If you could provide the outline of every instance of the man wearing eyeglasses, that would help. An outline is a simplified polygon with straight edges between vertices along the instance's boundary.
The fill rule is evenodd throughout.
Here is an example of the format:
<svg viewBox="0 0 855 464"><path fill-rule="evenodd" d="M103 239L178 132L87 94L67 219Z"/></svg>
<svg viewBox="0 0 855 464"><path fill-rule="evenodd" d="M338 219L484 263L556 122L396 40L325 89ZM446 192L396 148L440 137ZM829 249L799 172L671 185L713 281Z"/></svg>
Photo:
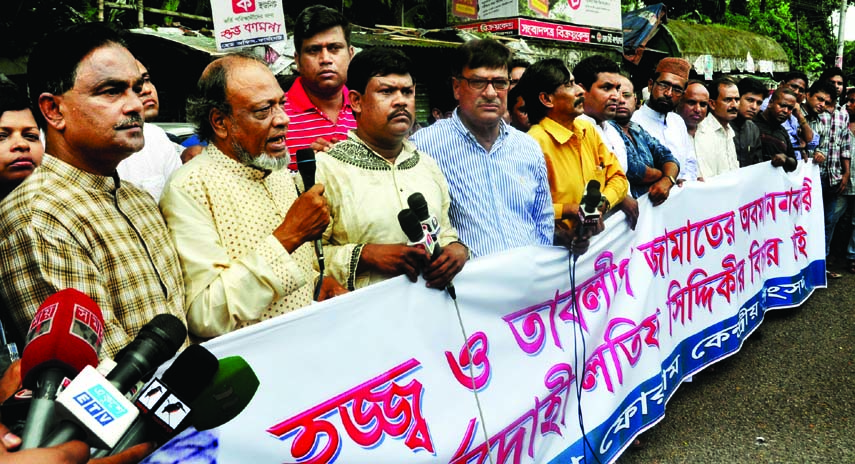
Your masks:
<svg viewBox="0 0 855 464"><path fill-rule="evenodd" d="M647 101L632 117L632 121L641 126L667 148L677 159L681 167L679 180L696 181L698 174L698 167L692 139L689 135L685 123L682 118L673 111L684 93L689 76L690 65L686 60L668 57L661 60L658 64L653 76L649 81L648 88L651 96Z"/></svg>
<svg viewBox="0 0 855 464"><path fill-rule="evenodd" d="M510 86L509 71L510 51L494 39L471 40L457 49L452 59L453 93L459 105L452 116L420 130L411 137L417 148L431 155L437 162L447 181L452 202L449 212L452 225L458 230L460 240L469 246L473 257L483 256L513 248L531 245L552 245L554 229L552 203L544 158L537 143L530 137L504 122L508 90Z"/></svg>

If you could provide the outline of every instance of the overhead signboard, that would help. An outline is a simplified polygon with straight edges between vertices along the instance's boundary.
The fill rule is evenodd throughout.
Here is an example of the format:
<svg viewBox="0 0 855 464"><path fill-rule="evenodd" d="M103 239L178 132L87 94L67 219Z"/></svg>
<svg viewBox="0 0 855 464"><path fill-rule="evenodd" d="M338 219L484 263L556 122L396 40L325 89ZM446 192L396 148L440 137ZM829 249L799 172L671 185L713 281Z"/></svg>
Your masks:
<svg viewBox="0 0 855 464"><path fill-rule="evenodd" d="M453 24L468 20L487 20L520 16L538 19L548 19L597 28L614 29L622 29L620 0L560 0L551 6L549 0L530 0L523 2L516 0L448 0L449 23Z"/></svg>
<svg viewBox="0 0 855 464"><path fill-rule="evenodd" d="M506 19L458 25L457 29L500 35L510 35L522 37L552 40L564 42L587 43L623 47L623 37L621 32L566 24L525 18L508 18Z"/></svg>
<svg viewBox="0 0 855 464"><path fill-rule="evenodd" d="M282 0L212 0L211 4L217 50L224 51L260 45L272 45L280 42L284 43L286 39L285 20Z"/></svg>

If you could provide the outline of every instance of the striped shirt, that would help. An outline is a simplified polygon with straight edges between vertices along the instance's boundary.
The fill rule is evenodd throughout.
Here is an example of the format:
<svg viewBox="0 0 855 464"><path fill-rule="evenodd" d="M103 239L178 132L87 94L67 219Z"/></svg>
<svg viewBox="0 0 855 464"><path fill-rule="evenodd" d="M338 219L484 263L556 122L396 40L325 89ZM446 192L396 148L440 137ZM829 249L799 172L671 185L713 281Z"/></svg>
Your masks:
<svg viewBox="0 0 855 464"><path fill-rule="evenodd" d="M417 148L434 158L447 180L451 198L450 217L452 225L457 229L462 242L466 243L474 257L483 256L514 248L532 245L552 245L554 226L554 216L544 156L533 138L500 121L499 136L488 152L463 125L456 109L451 118L438 121L429 127L421 129L410 138Z"/></svg>
<svg viewBox="0 0 855 464"><path fill-rule="evenodd" d="M356 122L353 116L349 100L347 87L343 87L343 105L335 123L331 120L318 108L311 102L302 84L302 78L298 77L287 93L284 109L290 120L287 135L287 145L291 157L290 170L296 171L296 159L295 155L298 150L311 147L312 143L319 138L330 140L334 137L340 141L346 140L348 131L356 128Z"/></svg>
<svg viewBox="0 0 855 464"><path fill-rule="evenodd" d="M184 321L184 287L176 251L163 219L151 195L128 183L119 184L117 177L106 177L85 172L46 154L42 165L0 204L0 301L10 313L20 334L25 334L37 309L46 298L60 290L74 288L90 296L102 310L105 332L101 355L112 357L135 338L142 326L160 313L169 313Z"/></svg>

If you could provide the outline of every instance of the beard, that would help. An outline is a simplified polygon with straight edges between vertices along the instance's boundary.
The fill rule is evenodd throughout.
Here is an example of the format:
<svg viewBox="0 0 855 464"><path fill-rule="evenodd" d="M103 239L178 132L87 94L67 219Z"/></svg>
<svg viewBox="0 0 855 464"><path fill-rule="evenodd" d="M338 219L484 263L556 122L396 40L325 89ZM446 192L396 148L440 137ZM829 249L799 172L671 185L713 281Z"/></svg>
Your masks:
<svg viewBox="0 0 855 464"><path fill-rule="evenodd" d="M649 106L656 111L660 113L668 113L674 110L675 106L673 100L667 97L660 97L658 98L651 98L649 102Z"/></svg>
<svg viewBox="0 0 855 464"><path fill-rule="evenodd" d="M254 157L243 147L234 141L233 146L234 151L240 163L246 166L266 171L277 171L282 169L288 165L290 160L290 156L274 157L265 152L263 152Z"/></svg>

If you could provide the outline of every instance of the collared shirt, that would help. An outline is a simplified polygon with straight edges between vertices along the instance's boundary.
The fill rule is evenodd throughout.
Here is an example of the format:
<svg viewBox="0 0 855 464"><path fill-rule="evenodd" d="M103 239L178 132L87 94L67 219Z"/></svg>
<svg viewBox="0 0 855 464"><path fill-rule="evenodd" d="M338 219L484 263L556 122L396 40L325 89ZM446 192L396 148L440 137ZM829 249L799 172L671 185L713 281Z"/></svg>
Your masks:
<svg viewBox="0 0 855 464"><path fill-rule="evenodd" d="M100 308L103 316L105 332L101 355L112 357L135 338L141 328L158 314L169 313L184 321L184 290L176 251L155 203L148 193L130 184L120 184L117 177L107 177L85 172L45 153L43 164L0 204L0 297L5 308L12 315L19 334L26 334L36 310L46 298L60 290L74 288L88 295Z"/></svg>
<svg viewBox="0 0 855 464"><path fill-rule="evenodd" d="M431 216L437 218L440 226L439 242L442 247L458 240L457 231L451 225L448 215L451 202L446 181L435 161L408 141L404 141L402 151L392 164L371 149L351 131L347 140L335 145L329 152L319 152L317 156L317 181L325 186L324 196L329 200L331 221L324 235L326 262L330 275L352 290L385 280L390 276L371 271L355 273L363 246L367 244L406 244L408 240L398 221L398 213L408 207L407 198L417 191L424 196Z"/></svg>
<svg viewBox="0 0 855 464"><path fill-rule="evenodd" d="M788 132L781 124L776 121L770 121L766 119L764 112L759 112L755 117L754 122L760 131L763 156L763 161L770 161L775 154L784 154L793 160L797 160Z"/></svg>
<svg viewBox="0 0 855 464"><path fill-rule="evenodd" d="M319 138L330 140L334 137L340 141L346 139L348 131L356 128L356 122L353 116L346 86L342 88L343 105L335 122L311 102L303 86L301 76L297 78L287 93L284 109L290 120L287 135L287 145L291 157L290 170L296 171L296 151L305 148L310 148L313 142Z"/></svg>
<svg viewBox="0 0 855 464"><path fill-rule="evenodd" d="M633 115L631 119L642 127L667 148L678 160L681 167L680 178L691 181L696 180L698 176L698 167L692 139L689 135L685 123L681 117L675 113L668 113L664 115L654 110L645 104L640 107Z"/></svg>
<svg viewBox="0 0 855 464"><path fill-rule="evenodd" d="M825 147L826 160L819 164L821 178L827 181L830 186L838 186L842 180L843 172L843 159L851 159L851 153L853 146L851 133L848 128L849 120L848 114L845 108L838 108L831 114L826 113L828 125L828 131L827 144L823 144ZM851 189L851 179L844 194L848 194Z"/></svg>
<svg viewBox="0 0 855 464"><path fill-rule="evenodd" d="M600 184L600 190L613 207L620 203L627 195L629 185L617 159L605 144L591 123L577 118L573 122L573 130L568 129L550 118L546 117L538 123L532 126L528 133L538 142L546 159L547 169L553 201L553 209L556 219L560 219L565 204L579 204L589 180L597 180Z"/></svg>
<svg viewBox="0 0 855 464"><path fill-rule="evenodd" d="M441 120L415 133L411 139L418 149L432 155L446 178L452 202L449 212L452 225L457 229L461 239L469 248L473 257L483 256L514 248L532 245L552 245L554 230L554 221L545 161L538 145L532 138L503 122L499 121L499 136L488 152L476 139L463 124L458 115L459 107L450 118Z"/></svg>
<svg viewBox="0 0 855 464"><path fill-rule="evenodd" d="M720 174L739 169L739 163L737 158L734 140L735 133L729 124L724 128L711 112L699 124L694 139L695 147L699 168L699 176L705 179L710 179Z"/></svg>
<svg viewBox="0 0 855 464"><path fill-rule="evenodd" d="M812 154L814 150L816 150L820 142L820 136L815 131L813 139L806 141L803 149L795 149L799 145L801 139L799 133L800 126L796 115L792 113L789 118L781 124L788 134L790 139L790 143L793 148L795 154L798 160L802 158L803 151ZM764 99L762 103L758 115L764 111L767 108L773 94Z"/></svg>
<svg viewBox="0 0 855 464"><path fill-rule="evenodd" d="M639 125L634 122L629 122L628 130L632 137L623 132L618 123L614 121L609 122L619 131L627 150L628 169L625 173L630 186L630 192L634 198L638 198L648 192L651 184L642 183L647 167L662 170L666 162L674 162L680 168L679 162L669 150Z"/></svg>
<svg viewBox="0 0 855 464"><path fill-rule="evenodd" d="M598 124L595 119L585 114L576 117L579 120L583 120L591 123L595 127L604 143L612 152L618 160L622 170L626 172L628 168L628 153L620 130L611 125L609 121L603 121Z"/></svg>
<svg viewBox="0 0 855 464"><path fill-rule="evenodd" d="M272 233L283 221L297 195L292 175L285 170L270 173L244 165L222 153L211 143L202 153L176 172L164 191L160 206L178 251L185 280L188 328L197 337L210 338L311 304L315 272L311 265L314 255L311 244L304 244L290 254Z"/></svg>
<svg viewBox="0 0 855 464"><path fill-rule="evenodd" d="M163 129L151 123L147 123L143 125L145 144L143 149L120 162L117 168L118 175L122 181L129 182L149 192L156 201L160 199L163 189L172 173L182 165L180 155L176 150L176 144L170 141Z"/></svg>
<svg viewBox="0 0 855 464"><path fill-rule="evenodd" d="M746 119L741 116L737 116L730 124L733 129L735 134L734 141L738 161L740 167L744 167L756 164L763 161L762 145L759 130L753 121Z"/></svg>
<svg viewBox="0 0 855 464"><path fill-rule="evenodd" d="M831 119L829 114L825 112L819 113L810 113L803 106L801 111L808 124L814 132L814 137L818 139L818 145L812 150L808 150L807 152L809 156L813 155L815 151L819 151L827 156L828 151Z"/></svg>

